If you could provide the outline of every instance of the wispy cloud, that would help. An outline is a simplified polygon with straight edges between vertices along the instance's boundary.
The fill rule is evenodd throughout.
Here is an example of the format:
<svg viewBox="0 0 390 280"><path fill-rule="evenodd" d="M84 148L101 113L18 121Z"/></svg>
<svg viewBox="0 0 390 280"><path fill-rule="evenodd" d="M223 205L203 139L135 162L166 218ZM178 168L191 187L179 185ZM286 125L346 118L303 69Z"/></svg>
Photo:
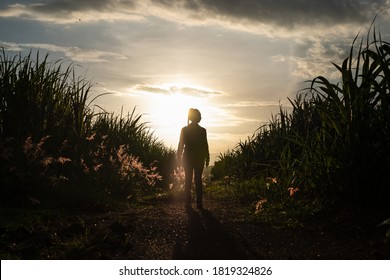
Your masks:
<svg viewBox="0 0 390 280"><path fill-rule="evenodd" d="M8 42L4 42L0 41L0 47L5 49L6 50L18 52L23 50L24 49L17 44L18 43Z"/></svg>
<svg viewBox="0 0 390 280"><path fill-rule="evenodd" d="M101 20L107 21L124 20L142 20L142 15L137 14L135 10L132 1L110 1L90 0L86 1L70 0L62 0L60 1L53 1L45 2L39 1L24 3L11 4L0 9L0 17L16 17L28 20L33 20L45 22L50 22L58 24L66 24L90 22L95 22Z"/></svg>
<svg viewBox="0 0 390 280"><path fill-rule="evenodd" d="M336 78L339 76L339 72L332 63L339 63L347 57L351 46L351 42L343 40L339 41L334 41L324 38L322 38L314 41L308 40L301 45L301 51L290 55L276 55L271 58L277 62L288 62L293 64L292 70L291 74L297 77L305 79L311 79L318 75L326 76L330 78Z"/></svg>
<svg viewBox="0 0 390 280"><path fill-rule="evenodd" d="M24 43L2 42L0 40L0 46L7 50L14 51L21 51L24 49L42 49L46 50L50 52L60 52L64 54L68 58L74 61L81 62L102 62L112 60L123 60L127 58L121 54L93 49L82 49L78 47L65 47L52 44L42 44Z"/></svg>
<svg viewBox="0 0 390 280"><path fill-rule="evenodd" d="M223 92L211 89L209 89L193 85L170 84L156 85L150 85L147 84L143 85L135 85L130 91L138 93L144 94L142 93L153 94L161 94L166 95L177 94L177 93L190 96L196 96L203 97L201 96L221 95Z"/></svg>
<svg viewBox="0 0 390 280"><path fill-rule="evenodd" d="M280 105L285 103L286 102L280 103L282 102L268 101L239 101L241 102L226 104L222 106L225 107L237 108L256 107L279 107Z"/></svg>

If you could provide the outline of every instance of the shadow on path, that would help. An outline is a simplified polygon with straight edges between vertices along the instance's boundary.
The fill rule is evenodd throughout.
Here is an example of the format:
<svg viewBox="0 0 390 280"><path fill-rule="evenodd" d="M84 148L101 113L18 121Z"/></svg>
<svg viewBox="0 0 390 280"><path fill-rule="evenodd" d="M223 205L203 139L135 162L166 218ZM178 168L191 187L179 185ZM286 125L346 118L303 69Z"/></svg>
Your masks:
<svg viewBox="0 0 390 280"><path fill-rule="evenodd" d="M203 209L196 211L193 208L185 209L188 217L187 232L188 240L184 243L177 241L173 255L173 259L201 259L205 260L210 259L251 259L255 257L239 244L239 242L234 240L231 235L213 215L209 210Z"/></svg>

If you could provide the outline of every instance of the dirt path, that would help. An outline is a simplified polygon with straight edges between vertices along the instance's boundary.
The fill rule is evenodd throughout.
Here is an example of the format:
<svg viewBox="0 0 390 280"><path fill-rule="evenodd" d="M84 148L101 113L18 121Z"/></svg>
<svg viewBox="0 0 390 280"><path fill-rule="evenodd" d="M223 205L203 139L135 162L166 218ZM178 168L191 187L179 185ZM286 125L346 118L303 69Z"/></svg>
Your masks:
<svg viewBox="0 0 390 280"><path fill-rule="evenodd" d="M261 223L250 218L245 209L235 201L221 201L206 195L203 210L185 208L182 202L165 200L133 204L128 209L105 213L46 213L28 226L22 220L18 227L0 226L1 259L15 258L28 259L373 259L390 258L390 244L383 244L385 231L374 226L383 219L364 210L357 214L354 210L342 211L305 222L301 228L279 228L267 223ZM3 212L5 218L10 215Z"/></svg>
<svg viewBox="0 0 390 280"><path fill-rule="evenodd" d="M206 200L205 208L201 210L195 209L186 209L181 202L163 203L128 210L130 215L134 215L136 227L132 233L135 243L133 249L133 257L139 259L252 259L256 257L237 240L235 235L230 228L226 227L223 220L207 207L208 204Z"/></svg>
<svg viewBox="0 0 390 280"><path fill-rule="evenodd" d="M333 220L309 221L301 228L276 228L268 224L248 221L242 209L231 203L216 201L206 196L204 210L185 209L181 202L159 203L129 210L129 215L133 217L134 227L131 233L133 242L132 253L128 257L138 259L369 259L388 258L381 243L381 239L383 232L379 232L374 226L377 222L370 220L370 216L362 217L357 221L351 218L348 213L341 213Z"/></svg>

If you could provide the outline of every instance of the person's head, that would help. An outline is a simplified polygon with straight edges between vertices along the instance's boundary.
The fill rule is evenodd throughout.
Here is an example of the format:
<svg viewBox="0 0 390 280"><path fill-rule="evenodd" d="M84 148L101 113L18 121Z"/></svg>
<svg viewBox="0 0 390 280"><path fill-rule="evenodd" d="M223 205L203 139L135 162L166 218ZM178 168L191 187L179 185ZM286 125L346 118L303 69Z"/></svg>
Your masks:
<svg viewBox="0 0 390 280"><path fill-rule="evenodd" d="M188 116L188 120L192 122L193 123L199 123L201 120L201 114L199 110L197 109L191 108L190 110L189 108Z"/></svg>

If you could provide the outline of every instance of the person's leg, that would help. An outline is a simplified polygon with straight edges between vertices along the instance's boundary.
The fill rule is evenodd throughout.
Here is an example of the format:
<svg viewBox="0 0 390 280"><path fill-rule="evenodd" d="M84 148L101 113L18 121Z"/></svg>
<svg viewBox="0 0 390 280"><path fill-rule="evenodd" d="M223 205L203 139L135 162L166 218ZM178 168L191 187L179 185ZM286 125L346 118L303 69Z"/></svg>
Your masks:
<svg viewBox="0 0 390 280"><path fill-rule="evenodd" d="M194 169L195 177L196 196L197 207L200 208L204 207L203 206L203 197L202 180L203 166L199 167L199 166Z"/></svg>
<svg viewBox="0 0 390 280"><path fill-rule="evenodd" d="M185 176L185 184L184 188L185 196L185 202L186 206L190 206L191 204L191 189L193 174L193 168L189 164L185 164L184 166Z"/></svg>

